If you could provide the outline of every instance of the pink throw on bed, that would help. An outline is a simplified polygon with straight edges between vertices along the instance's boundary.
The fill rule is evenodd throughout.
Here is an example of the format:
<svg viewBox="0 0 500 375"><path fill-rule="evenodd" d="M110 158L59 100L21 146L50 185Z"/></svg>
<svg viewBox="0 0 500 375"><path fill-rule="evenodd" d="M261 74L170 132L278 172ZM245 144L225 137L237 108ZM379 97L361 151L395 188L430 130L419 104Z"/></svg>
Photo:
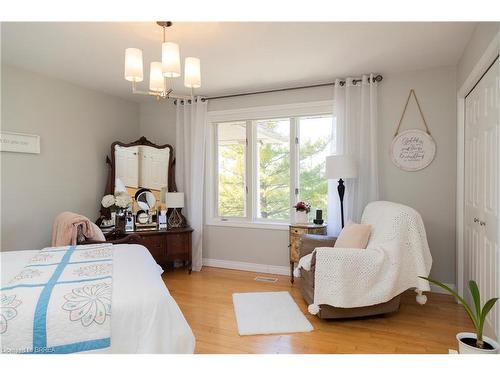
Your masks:
<svg viewBox="0 0 500 375"><path fill-rule="evenodd" d="M78 226L81 226L83 235L90 240L101 241L105 241L105 237L99 227L84 216L70 212L63 212L57 216L54 222L52 233L52 246L57 246L76 245L77 243Z"/></svg>

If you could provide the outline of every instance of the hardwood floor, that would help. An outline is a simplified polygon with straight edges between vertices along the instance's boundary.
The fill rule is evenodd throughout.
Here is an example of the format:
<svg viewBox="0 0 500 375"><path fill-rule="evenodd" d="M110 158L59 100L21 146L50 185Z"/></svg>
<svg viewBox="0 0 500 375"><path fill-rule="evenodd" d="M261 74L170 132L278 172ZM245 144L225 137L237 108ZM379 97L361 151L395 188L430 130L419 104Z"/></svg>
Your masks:
<svg viewBox="0 0 500 375"><path fill-rule="evenodd" d="M194 272L189 276L185 270L170 271L163 274L163 278L168 288L180 307L196 338L196 353L366 353L448 353L448 349L456 347L455 334L460 331L471 330L472 326L462 307L455 303L451 296L433 293L428 295L428 303L422 306L415 303L415 292L405 292L399 312L383 316L339 321L325 321L309 314L305 303L301 297L297 283L291 285L287 276L276 275L278 282L274 283L259 282L254 280L257 273L205 267L201 272ZM305 333L270 335L238 336L232 301L232 292L257 292L259 291L288 291L314 327L314 331Z"/></svg>

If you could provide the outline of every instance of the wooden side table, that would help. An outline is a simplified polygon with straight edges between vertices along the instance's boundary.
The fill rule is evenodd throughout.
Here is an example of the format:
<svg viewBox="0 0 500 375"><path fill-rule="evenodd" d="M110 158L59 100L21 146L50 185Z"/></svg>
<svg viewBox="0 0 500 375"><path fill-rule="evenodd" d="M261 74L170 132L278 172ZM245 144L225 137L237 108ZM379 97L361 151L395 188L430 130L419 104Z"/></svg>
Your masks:
<svg viewBox="0 0 500 375"><path fill-rule="evenodd" d="M320 225L314 224L291 224L289 227L289 246L290 252L289 252L291 277L290 281L294 284L294 279L293 272L295 263L298 263L300 256L299 250L300 236L303 234L310 234L327 235L327 225L325 224Z"/></svg>

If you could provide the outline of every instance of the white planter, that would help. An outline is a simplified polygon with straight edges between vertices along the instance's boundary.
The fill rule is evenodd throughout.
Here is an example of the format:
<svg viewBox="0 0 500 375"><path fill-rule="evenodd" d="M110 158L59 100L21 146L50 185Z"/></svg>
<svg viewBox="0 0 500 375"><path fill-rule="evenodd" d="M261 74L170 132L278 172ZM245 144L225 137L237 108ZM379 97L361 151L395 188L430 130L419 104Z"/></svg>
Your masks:
<svg viewBox="0 0 500 375"><path fill-rule="evenodd" d="M469 332L460 332L456 336L458 343L459 350L459 354L497 354L499 350L499 344L495 341L489 337L483 336L483 341L489 343L494 349L489 350L477 348L466 344L461 341L462 338L472 338L476 339L476 334Z"/></svg>
<svg viewBox="0 0 500 375"><path fill-rule="evenodd" d="M295 214L295 223L299 224L304 224L309 222L308 219L308 214L304 211L296 211Z"/></svg>

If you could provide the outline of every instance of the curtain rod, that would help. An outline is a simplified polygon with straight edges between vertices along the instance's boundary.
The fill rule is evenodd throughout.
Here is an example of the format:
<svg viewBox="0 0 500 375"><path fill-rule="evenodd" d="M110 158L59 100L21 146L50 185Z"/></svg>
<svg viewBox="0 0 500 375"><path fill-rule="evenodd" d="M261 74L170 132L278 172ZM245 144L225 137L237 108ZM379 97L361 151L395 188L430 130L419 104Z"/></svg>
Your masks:
<svg viewBox="0 0 500 375"><path fill-rule="evenodd" d="M331 82L329 83L317 84L304 86L292 87L276 89L265 90L263 91L249 92L233 94L218 96L202 98L202 101L207 100L211 100L227 98L245 96L259 94L271 93L275 92L297 90L302 89L319 87L328 86L333 86L336 82ZM375 82L380 82L383 80L383 76L379 74L373 77ZM353 79L353 84L356 84L362 81L361 77ZM343 86L346 84L345 80L340 80L340 85Z"/></svg>

